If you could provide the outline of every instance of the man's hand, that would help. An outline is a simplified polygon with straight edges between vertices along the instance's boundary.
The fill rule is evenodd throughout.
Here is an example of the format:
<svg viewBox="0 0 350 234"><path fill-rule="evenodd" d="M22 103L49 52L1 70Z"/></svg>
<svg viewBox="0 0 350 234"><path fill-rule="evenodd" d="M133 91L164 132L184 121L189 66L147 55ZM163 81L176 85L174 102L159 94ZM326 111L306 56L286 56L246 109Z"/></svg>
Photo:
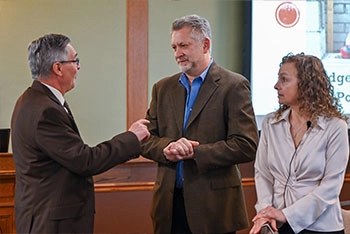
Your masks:
<svg viewBox="0 0 350 234"><path fill-rule="evenodd" d="M135 122L131 124L130 128L127 130L133 132L137 137L140 142L141 142L148 139L150 136L150 132L149 132L147 127L146 124L150 123L148 120L144 119L140 119Z"/></svg>
<svg viewBox="0 0 350 234"><path fill-rule="evenodd" d="M165 156L169 161L176 162L181 160L190 159L194 158L194 147L199 145L199 142L186 139L187 138L181 138L175 142L170 143L168 146L163 149L163 152Z"/></svg>

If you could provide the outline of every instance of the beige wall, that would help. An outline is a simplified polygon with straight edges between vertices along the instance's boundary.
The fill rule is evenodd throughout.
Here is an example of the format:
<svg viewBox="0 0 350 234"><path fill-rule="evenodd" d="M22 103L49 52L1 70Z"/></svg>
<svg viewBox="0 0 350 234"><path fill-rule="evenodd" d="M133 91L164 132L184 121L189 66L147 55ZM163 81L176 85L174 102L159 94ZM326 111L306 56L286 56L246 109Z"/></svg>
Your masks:
<svg viewBox="0 0 350 234"><path fill-rule="evenodd" d="M81 134L86 142L93 145L112 136L117 132L125 130L126 126L126 80L126 39L125 35L126 27L126 1L94 0L61 0L57 1L49 0L0 0L0 124L0 128L10 127L10 120L14 104L18 96L30 85L32 81L27 62L27 46L29 42L46 33L60 33L69 35L81 61L81 67L77 81L77 87L66 94L66 98L70 104L79 127Z"/></svg>
<svg viewBox="0 0 350 234"><path fill-rule="evenodd" d="M14 104L18 97L32 82L27 62L27 46L29 42L46 33L60 33L69 35L81 61L81 69L78 76L77 87L65 95L72 109L82 136L87 144L94 145L126 129L126 0L0 0L0 128L6 128L10 126L10 120ZM242 2L234 0L219 1L215 0L149 0L149 93L154 82L167 75L173 74L178 71L170 46L170 28L172 20L186 14L198 14L207 18L211 23L213 34L213 56L218 63L232 70L240 72L242 65L241 55L243 47Z"/></svg>

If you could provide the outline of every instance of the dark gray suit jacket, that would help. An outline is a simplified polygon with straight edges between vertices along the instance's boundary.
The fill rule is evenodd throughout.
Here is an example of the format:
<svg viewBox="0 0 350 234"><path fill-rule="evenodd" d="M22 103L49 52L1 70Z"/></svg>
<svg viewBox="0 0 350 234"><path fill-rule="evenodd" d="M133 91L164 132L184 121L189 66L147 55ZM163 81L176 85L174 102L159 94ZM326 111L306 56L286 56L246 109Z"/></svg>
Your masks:
<svg viewBox="0 0 350 234"><path fill-rule="evenodd" d="M140 155L140 145L136 135L131 132L126 132L116 136L109 140L92 147L85 144L80 136L74 121L67 113L63 107L49 89L38 81L34 81L31 87L26 90L19 98L15 106L11 122L11 134L13 152L16 169L15 210L17 233L92 233L95 209L94 204L94 187L92 176L105 171L118 164Z"/></svg>
<svg viewBox="0 0 350 234"><path fill-rule="evenodd" d="M193 233L226 233L248 227L248 221L238 164L254 160L258 141L257 127L251 101L250 87L247 79L240 75L227 70L219 66L214 61L199 92L186 128L185 137L191 140L196 140L200 142L199 146L195 148L195 160L184 160L184 193L186 212L190 228ZM176 171L175 165L167 162L163 155L163 150L170 142L175 141L182 137L182 133L186 94L184 87L178 83L181 72L170 77L161 80L153 86L152 99L146 118L150 120L149 129L151 133L150 139L142 145L142 155L148 158L158 162L158 172L154 190L153 203L151 213L155 233L163 234L170 233L171 227L173 194Z"/></svg>

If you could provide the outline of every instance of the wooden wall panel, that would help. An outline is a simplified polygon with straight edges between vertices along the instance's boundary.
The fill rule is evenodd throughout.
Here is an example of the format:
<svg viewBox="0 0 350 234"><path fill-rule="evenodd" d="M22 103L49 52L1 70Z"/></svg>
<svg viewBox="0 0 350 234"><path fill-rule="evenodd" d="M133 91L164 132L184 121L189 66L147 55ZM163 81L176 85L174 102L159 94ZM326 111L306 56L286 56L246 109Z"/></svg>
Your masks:
<svg viewBox="0 0 350 234"><path fill-rule="evenodd" d="M96 192L96 205L95 226L94 233L121 233L125 234L134 233L151 233L153 232L151 219L149 214L151 206L151 202L152 192L149 190L139 191L130 191L108 192Z"/></svg>
<svg viewBox="0 0 350 234"><path fill-rule="evenodd" d="M127 128L135 121L140 118L144 118L145 117L148 104L148 0L127 0Z"/></svg>
<svg viewBox="0 0 350 234"><path fill-rule="evenodd" d="M15 182L15 168L13 160L12 153L0 153L0 233L15 233L16 231L15 227L14 204Z"/></svg>
<svg viewBox="0 0 350 234"><path fill-rule="evenodd" d="M126 182L112 183L107 184L99 183L95 183L97 214L96 212L95 229L96 233L102 232L115 233L152 233L152 225L150 215L149 215L151 206L152 192L157 169L157 164L150 161L136 162L128 162L113 169L112 176L107 176L106 180L115 178L126 179ZM256 195L254 178L250 176L253 171L253 163L241 164L242 180L245 196L245 200L250 221L255 216L255 210L254 206L256 201ZM348 168L344 184L340 198L342 200L350 200L350 172L348 163ZM237 232L237 234L244 234L249 233L249 228ZM100 177L95 177L95 181L105 181L102 174ZM138 223L130 226L130 219ZM118 170L122 173L118 177ZM125 232L129 227L129 232Z"/></svg>
<svg viewBox="0 0 350 234"><path fill-rule="evenodd" d="M120 165L110 170L106 173L94 177L95 182L96 202L95 229L95 233L152 233L152 224L150 215L152 192L157 171L157 164L151 161L144 160L144 161L135 162L131 161ZM14 202L15 173L14 169L0 169L0 227L3 233L15 233ZM248 163L241 168L243 179L243 185L248 213L249 219L252 219L255 214L254 206L256 199L256 195L253 177L243 176L251 174L253 163ZM350 173L347 173L340 198L342 200L350 200ZM243 234L248 233L249 229L239 231L238 234ZM7 159L13 154L5 154Z"/></svg>

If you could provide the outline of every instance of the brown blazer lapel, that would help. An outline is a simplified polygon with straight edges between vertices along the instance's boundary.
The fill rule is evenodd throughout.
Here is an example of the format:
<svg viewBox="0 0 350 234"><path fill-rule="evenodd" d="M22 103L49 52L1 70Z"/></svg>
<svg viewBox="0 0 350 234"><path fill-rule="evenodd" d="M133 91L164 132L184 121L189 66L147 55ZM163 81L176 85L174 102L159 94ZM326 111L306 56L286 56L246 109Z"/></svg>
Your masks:
<svg viewBox="0 0 350 234"><path fill-rule="evenodd" d="M215 69L215 64L212 64L212 66L209 70L204 82L199 92L193 107L193 109L186 127L190 125L199 114L215 91L218 87L218 85L216 82L219 78L212 75L212 69Z"/></svg>
<svg viewBox="0 0 350 234"><path fill-rule="evenodd" d="M32 89L42 93L43 94L47 96L51 99L56 103L57 103L57 104L62 106L61 104L54 94L44 85L38 81L36 80L34 80L31 87Z"/></svg>
<svg viewBox="0 0 350 234"><path fill-rule="evenodd" d="M74 130L80 135L78 128L74 119L73 115L69 106L67 102L65 102L64 105L65 109L66 107L67 113L70 119Z"/></svg>
<svg viewBox="0 0 350 234"><path fill-rule="evenodd" d="M175 119L177 128L182 132L184 116L185 105L186 101L186 92L185 88L178 83L176 86L175 84L172 90L171 88L171 94L173 106L169 108L175 108L172 110L175 110Z"/></svg>
<svg viewBox="0 0 350 234"><path fill-rule="evenodd" d="M40 92L47 96L54 102L58 104L59 106L63 108L63 107L59 101L53 93L44 85L39 82L40 81L34 80L31 87L32 89ZM71 116L67 113L68 118L69 118L72 125L72 127L76 133L77 132L80 135L78 128L72 116Z"/></svg>

